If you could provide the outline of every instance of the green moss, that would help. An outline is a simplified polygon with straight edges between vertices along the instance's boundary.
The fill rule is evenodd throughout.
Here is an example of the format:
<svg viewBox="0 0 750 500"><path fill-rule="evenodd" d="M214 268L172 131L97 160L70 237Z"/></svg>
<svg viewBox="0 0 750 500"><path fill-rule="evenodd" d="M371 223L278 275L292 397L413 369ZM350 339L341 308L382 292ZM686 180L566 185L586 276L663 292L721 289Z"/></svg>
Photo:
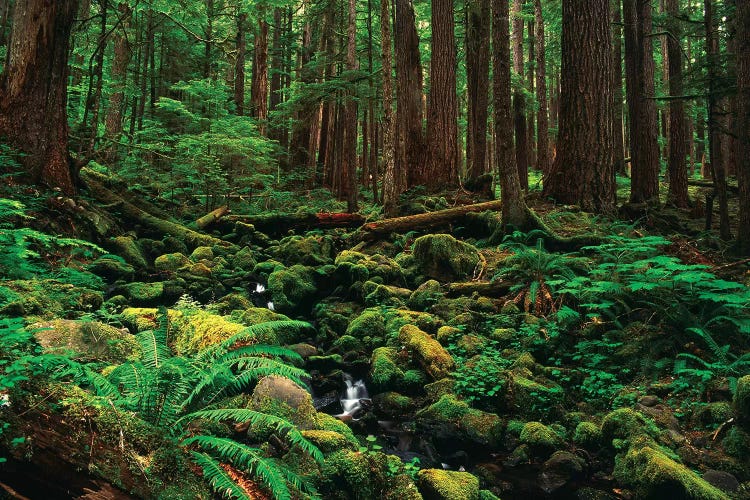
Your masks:
<svg viewBox="0 0 750 500"><path fill-rule="evenodd" d="M329 453L338 450L345 449L350 449L354 450L355 446L343 435L335 431L317 430L304 430L301 434L315 445L324 453Z"/></svg>
<svg viewBox="0 0 750 500"><path fill-rule="evenodd" d="M411 294L411 290L394 286L379 284L369 281L363 285L363 293L366 306L370 307L380 305L386 305L399 306L404 304Z"/></svg>
<svg viewBox="0 0 750 500"><path fill-rule="evenodd" d="M494 447L499 445L503 432L503 423L497 415L470 408L466 402L457 399L455 395L445 394L435 403L417 412L416 419L418 427L428 434L440 427L442 433L449 429L457 438L485 446Z"/></svg>
<svg viewBox="0 0 750 500"><path fill-rule="evenodd" d="M157 271L175 271L189 264L190 264L190 259L181 253L171 253L162 255L156 258L154 262L154 266Z"/></svg>
<svg viewBox="0 0 750 500"><path fill-rule="evenodd" d="M615 478L623 484L636 489L639 498L681 498L697 500L728 500L728 496L720 490L709 484L685 466L673 460L659 449L648 445L644 446L633 445L624 456L618 456L614 471Z"/></svg>
<svg viewBox="0 0 750 500"><path fill-rule="evenodd" d="M379 415L384 415L390 418L401 418L407 415L413 410L415 405L412 399L397 392L392 391L379 394L373 397L373 405Z"/></svg>
<svg viewBox="0 0 750 500"><path fill-rule="evenodd" d="M332 349L340 353L361 353L365 351L364 343L360 340L352 336L348 335L344 335L336 340L332 345Z"/></svg>
<svg viewBox="0 0 750 500"><path fill-rule="evenodd" d="M651 420L647 420L643 415L630 408L620 408L612 412L605 416L602 422L602 436L606 443L610 443L614 439L619 439L628 440L641 435L657 436L659 430Z"/></svg>
<svg viewBox="0 0 750 500"><path fill-rule="evenodd" d="M175 330L174 347L178 355L187 355L194 354L207 347L221 342L243 330L246 325L230 321L223 317L203 310L199 310L186 314L177 314L169 317Z"/></svg>
<svg viewBox="0 0 750 500"><path fill-rule="evenodd" d="M480 260L479 254L476 248L466 243L459 241L447 234L430 234L419 238L414 242L413 252L418 268L427 277L445 282L462 280L472 276Z"/></svg>
<svg viewBox="0 0 750 500"><path fill-rule="evenodd" d="M277 310L285 314L298 314L310 308L317 291L314 281L314 269L299 265L295 265L289 268L277 270L271 273L268 279L268 290L271 300Z"/></svg>
<svg viewBox="0 0 750 500"><path fill-rule="evenodd" d="M163 282L146 283L140 282L135 282L127 284L123 287L123 291L133 305L142 306L155 305L160 302L164 293L164 286Z"/></svg>
<svg viewBox="0 0 750 500"><path fill-rule="evenodd" d="M536 454L541 455L548 455L565 444L558 434L550 428L539 422L529 422L525 424L520 433L519 439L521 443L528 445L531 450Z"/></svg>
<svg viewBox="0 0 750 500"><path fill-rule="evenodd" d="M62 354L71 351L75 353L73 358L80 361L101 361L109 363L121 363L138 357L140 353L140 346L133 336L127 332L102 323L89 321L55 320L51 322L33 325L36 339L46 352Z"/></svg>
<svg viewBox="0 0 750 500"><path fill-rule="evenodd" d="M444 378L428 384L424 384L424 389L431 401L436 401L442 397L442 396L453 392L454 385L455 381L449 378Z"/></svg>
<svg viewBox="0 0 750 500"><path fill-rule="evenodd" d="M334 452L327 456L325 461L321 468L323 478L319 494L324 498L330 499L350 498L350 493L355 491L358 498L381 498L386 486L386 480L383 473L386 469L386 457L381 453L361 453L348 450Z"/></svg>
<svg viewBox="0 0 750 500"><path fill-rule="evenodd" d="M420 329L428 333L433 334L437 333L438 329L444 325L443 320L429 313L414 311L406 309L387 308L379 312L384 315L386 322L386 329L389 334L393 333L395 341L395 336L403 326L408 324L415 325Z"/></svg>
<svg viewBox="0 0 750 500"><path fill-rule="evenodd" d="M584 448L591 450L596 450L601 445L602 439L602 435L599 426L591 422L581 422L576 426L573 438L574 443Z"/></svg>
<svg viewBox="0 0 750 500"><path fill-rule="evenodd" d="M250 272L254 269L257 264L253 251L249 247L245 246L238 252L231 257L231 262L234 268L237 269L248 272Z"/></svg>
<svg viewBox="0 0 750 500"><path fill-rule="evenodd" d="M134 267L118 256L110 255L105 255L98 258L93 262L87 266L87 270L112 281L120 279L128 280L132 279L134 272Z"/></svg>
<svg viewBox="0 0 750 500"><path fill-rule="evenodd" d="M726 437L722 440L722 444L727 454L734 457L745 461L749 455L750 457L750 434L741 428L739 427L732 427L727 433Z"/></svg>
<svg viewBox="0 0 750 500"><path fill-rule="evenodd" d="M412 309L424 311L436 303L444 296L440 283L436 280L428 280L417 288L409 297L408 304Z"/></svg>
<svg viewBox="0 0 750 500"><path fill-rule="evenodd" d="M214 253L212 248L207 246L199 246L191 253L190 258L193 262L208 261L212 261L214 258Z"/></svg>
<svg viewBox="0 0 750 500"><path fill-rule="evenodd" d="M288 265L292 265L299 264L307 266L320 266L333 262L334 248L334 239L330 236L290 236L280 240L277 246L269 248L269 252L279 260L284 262Z"/></svg>
<svg viewBox="0 0 750 500"><path fill-rule="evenodd" d="M335 262L337 275L349 283L371 279L379 279L381 283L397 285L403 285L405 281L403 272L401 266L394 260L380 254L368 255L358 252L349 250L345 250L337 256Z"/></svg>
<svg viewBox="0 0 750 500"><path fill-rule="evenodd" d="M562 401L564 390L558 385L547 380L544 384L531 379L531 373L526 369L517 368L510 380L510 388L507 392L508 406L515 409L518 415L528 418L542 418L548 416L551 411L555 410Z"/></svg>
<svg viewBox="0 0 750 500"><path fill-rule="evenodd" d="M148 264L139 246L134 238L127 236L119 236L111 240L112 246L116 249L116 253L122 257L127 262L139 270L143 270L147 268Z"/></svg>
<svg viewBox="0 0 750 500"><path fill-rule="evenodd" d="M404 325L399 332L399 340L413 355L428 375L429 375L435 380L446 377L456 366L453 359L449 353L431 336L413 325Z"/></svg>
<svg viewBox="0 0 750 500"><path fill-rule="evenodd" d="M479 482L478 478L469 473L465 472L448 471L437 469L424 469L419 471L418 476L418 482L419 488L424 497L433 500L479 500Z"/></svg>
<svg viewBox="0 0 750 500"><path fill-rule="evenodd" d="M314 417L315 423L314 428L320 430L334 432L344 436L349 443L356 446L358 442L350 427L340 420L328 414L317 412Z"/></svg>
<svg viewBox="0 0 750 500"><path fill-rule="evenodd" d="M386 392L390 390L398 390L404 379L404 373L397 363L398 351L394 348L384 347L374 349L372 356L369 377L370 386L374 392Z"/></svg>
<svg viewBox="0 0 750 500"><path fill-rule="evenodd" d="M737 385L733 399L734 408L737 413L740 423L748 430L750 430L750 375L746 375L737 380Z"/></svg>
<svg viewBox="0 0 750 500"><path fill-rule="evenodd" d="M74 317L83 313L98 310L103 302L103 294L99 291L55 280L50 279L46 280L23 280L5 281L0 291L0 316L31 317L37 316L46 319L62 317Z"/></svg>
<svg viewBox="0 0 750 500"><path fill-rule="evenodd" d="M290 380L279 376L269 376L263 378L254 389L249 405L251 409L283 418L288 420L303 430L316 429L318 420L316 411L313 405L311 395L304 389L300 387Z"/></svg>
<svg viewBox="0 0 750 500"><path fill-rule="evenodd" d="M287 268L283 264L275 260L266 260L268 261L259 262L253 269L253 274L257 275L265 279L266 279L275 271Z"/></svg>
<svg viewBox="0 0 750 500"><path fill-rule="evenodd" d="M386 335L386 324L383 312L376 308L365 310L350 323L346 330L346 334L359 339L363 339L366 337L383 339Z"/></svg>
<svg viewBox="0 0 750 500"><path fill-rule="evenodd" d="M702 425L713 429L732 418L734 412L732 406L726 402L714 402L700 408L696 415L698 422Z"/></svg>

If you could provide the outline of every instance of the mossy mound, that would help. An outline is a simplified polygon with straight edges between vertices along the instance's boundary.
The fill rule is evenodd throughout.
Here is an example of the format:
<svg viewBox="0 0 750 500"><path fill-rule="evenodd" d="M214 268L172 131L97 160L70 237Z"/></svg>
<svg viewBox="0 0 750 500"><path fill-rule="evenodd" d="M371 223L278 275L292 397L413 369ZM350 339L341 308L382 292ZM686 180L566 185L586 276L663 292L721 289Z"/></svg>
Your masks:
<svg viewBox="0 0 750 500"><path fill-rule="evenodd" d="M520 433L519 438L520 442L527 445L534 454L541 456L548 456L555 451L564 445L564 441L554 430L540 422L528 422L523 427Z"/></svg>
<svg viewBox="0 0 750 500"><path fill-rule="evenodd" d="M255 254L249 246L245 246L238 252L231 256L230 261L233 267L236 269L247 272L251 272L257 264Z"/></svg>
<svg viewBox="0 0 750 500"><path fill-rule="evenodd" d="M346 330L346 335L371 343L381 343L386 335L386 321L381 310L377 308L365 309L360 315L350 322Z"/></svg>
<svg viewBox="0 0 750 500"><path fill-rule="evenodd" d="M300 236L296 235L284 238L280 240L277 246L270 247L268 250L276 259L283 262L288 266L299 264L306 266L320 266L332 263L335 252L335 248L334 239L330 236Z"/></svg>
<svg viewBox="0 0 750 500"><path fill-rule="evenodd" d="M130 359L136 359L140 354L140 346L133 336L129 332L120 330L112 326L92 321L56 320L49 322L38 323L32 326L36 339L46 352L60 354L74 352L72 358L84 362L97 361L118 364Z"/></svg>
<svg viewBox="0 0 750 500"><path fill-rule="evenodd" d="M602 434L599 426L591 422L580 422L575 429L573 439L574 443L589 450L595 450L602 445Z"/></svg>
<svg viewBox="0 0 750 500"><path fill-rule="evenodd" d="M95 311L100 308L103 302L103 293L97 290L49 279L50 280L23 280L5 281L0 288L0 316L19 317L38 317L46 319L75 317L85 312Z"/></svg>
<svg viewBox="0 0 750 500"><path fill-rule="evenodd" d="M413 325L405 325L399 331L398 339L412 354L423 369L429 375L435 380L443 378L449 374L455 367L455 363L449 352L443 348L440 343L431 336Z"/></svg>
<svg viewBox="0 0 750 500"><path fill-rule="evenodd" d="M750 375L745 375L738 380L735 392L733 398L733 404L739 420L741 424L748 430L750 430Z"/></svg>
<svg viewBox="0 0 750 500"><path fill-rule="evenodd" d="M479 500L479 479L471 474L466 472L449 471L437 469L424 469L419 471L418 476L418 487L425 500Z"/></svg>
<svg viewBox="0 0 750 500"><path fill-rule="evenodd" d="M408 302L408 306L413 309L421 311L425 311L440 300L444 295L441 285L437 280L428 280L419 286L410 296Z"/></svg>
<svg viewBox="0 0 750 500"><path fill-rule="evenodd" d="M404 382L404 372L398 362L398 352L395 348L385 347L381 347L374 350L371 359L371 366L368 378L369 384L373 392L378 393L396 390L400 389Z"/></svg>
<svg viewBox="0 0 750 500"><path fill-rule="evenodd" d="M470 408L464 401L458 400L454 394L445 394L435 403L417 412L416 417L417 428L422 430L426 436L432 436L438 443L450 447L455 446L457 442L493 448L499 447L504 428L501 420L497 415Z"/></svg>
<svg viewBox="0 0 750 500"><path fill-rule="evenodd" d="M639 498L675 498L698 500L728 500L729 496L723 492L702 479L694 472L685 466L675 461L655 446L645 445L639 442L633 444L625 454L618 457L615 464L614 475L619 482L635 489Z"/></svg>
<svg viewBox="0 0 750 500"><path fill-rule="evenodd" d="M169 253L157 257L154 262L154 268L158 271L165 271L170 272L175 271L191 263L190 259L182 253Z"/></svg>
<svg viewBox="0 0 750 500"><path fill-rule="evenodd" d="M447 234L429 234L419 238L414 242L413 253L417 266L421 273L427 277L443 282L459 281L471 277L480 260L480 255L476 248Z"/></svg>
<svg viewBox="0 0 750 500"><path fill-rule="evenodd" d="M127 236L120 236L112 239L111 242L111 246L115 249L115 253L120 256L137 270L143 270L149 267L142 251L137 242L133 237Z"/></svg>
<svg viewBox="0 0 750 500"><path fill-rule="evenodd" d="M546 417L557 410L562 402L564 393L563 388L551 381L543 380L544 383L533 379L528 369L524 370L517 365L510 379L509 389L506 394L507 406L514 409L517 415L529 419L538 419Z"/></svg>
<svg viewBox="0 0 750 500"><path fill-rule="evenodd" d="M295 265L289 268L275 270L268 276L268 292L275 309L285 314L300 314L311 307L317 291L314 279L314 269L299 265Z"/></svg>
<svg viewBox="0 0 750 500"><path fill-rule="evenodd" d="M133 282L116 289L121 293L127 297L132 305L137 306L145 306L158 305L161 301L164 294L164 282L147 283L141 282Z"/></svg>
<svg viewBox="0 0 750 500"><path fill-rule="evenodd" d="M605 444L610 444L613 439L618 439L629 440L641 435L656 436L659 431L655 424L651 421L647 419L640 413L630 408L621 408L611 412L604 417L601 427L602 434Z"/></svg>
<svg viewBox="0 0 750 500"><path fill-rule="evenodd" d="M114 255L105 255L98 258L87 266L87 270L111 281L115 281L120 279L125 280L132 280L135 270L133 266L124 260L122 257Z"/></svg>
<svg viewBox="0 0 750 500"><path fill-rule="evenodd" d="M378 278L382 283L403 286L406 281L402 267L394 260L386 256L379 254L368 255L358 252L350 250L345 250L338 255L335 260L336 274L339 278L350 284L359 281L365 281L369 279Z"/></svg>
<svg viewBox="0 0 750 500"><path fill-rule="evenodd" d="M324 453L330 453L334 451L346 449L354 450L356 449L355 445L348 440L346 436L338 432L314 429L312 430L302 430L302 436L311 442L315 445Z"/></svg>
<svg viewBox="0 0 750 500"><path fill-rule="evenodd" d="M301 429L306 430L316 429L316 414L310 393L287 378L276 376L268 376L261 379L253 391L249 405L251 409L284 418L292 422Z"/></svg>
<svg viewBox="0 0 750 500"><path fill-rule="evenodd" d="M205 310L192 311L188 314L176 314L170 318L175 331L174 348L178 355L189 355L194 354L212 345L218 344L246 328L243 324L231 321L222 316L216 315ZM257 342L268 343L263 339L258 339Z"/></svg>
<svg viewBox="0 0 750 500"><path fill-rule="evenodd" d="M368 281L363 284L362 291L364 298L365 305L369 307L382 305L399 306L403 305L408 299L412 292L408 289L394 286L379 284L372 281Z"/></svg>
<svg viewBox="0 0 750 500"><path fill-rule="evenodd" d="M190 256L190 260L194 262L208 261L212 261L214 258L214 253L212 247L204 246L199 246L193 250Z"/></svg>

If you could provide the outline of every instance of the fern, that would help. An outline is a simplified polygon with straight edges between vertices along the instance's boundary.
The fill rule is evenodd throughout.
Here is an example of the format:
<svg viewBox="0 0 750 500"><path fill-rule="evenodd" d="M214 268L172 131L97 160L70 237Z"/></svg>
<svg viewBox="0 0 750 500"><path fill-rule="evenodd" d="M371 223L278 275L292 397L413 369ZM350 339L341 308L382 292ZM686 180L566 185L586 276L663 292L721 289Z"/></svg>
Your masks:
<svg viewBox="0 0 750 500"><path fill-rule="evenodd" d="M232 478L221 466L220 462L209 455L201 452L189 451L194 462L200 466L206 479L212 488L221 496L228 499L252 500L248 493L237 484Z"/></svg>

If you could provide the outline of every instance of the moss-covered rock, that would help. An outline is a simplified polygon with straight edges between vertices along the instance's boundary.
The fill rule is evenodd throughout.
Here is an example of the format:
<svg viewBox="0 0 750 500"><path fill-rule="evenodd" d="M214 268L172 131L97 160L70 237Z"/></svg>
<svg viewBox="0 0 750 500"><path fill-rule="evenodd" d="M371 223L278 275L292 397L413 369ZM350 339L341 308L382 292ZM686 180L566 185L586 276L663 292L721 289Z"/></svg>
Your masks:
<svg viewBox="0 0 750 500"><path fill-rule="evenodd" d="M630 447L626 454L618 456L614 471L614 476L620 483L635 489L639 498L678 498L696 500L729 500L728 496L723 492L702 479L693 471L669 457L662 450L655 446L637 442Z"/></svg>
<svg viewBox="0 0 750 500"><path fill-rule="evenodd" d="M650 420L646 419L642 414L630 408L621 408L611 412L603 418L601 428L602 434L605 444L611 443L613 439L629 440L641 435L656 436L659 431L655 424Z"/></svg>
<svg viewBox="0 0 750 500"><path fill-rule="evenodd" d="M384 339L386 335L386 322L383 314L378 308L367 309L350 322L345 334L361 340L368 339Z"/></svg>
<svg viewBox="0 0 750 500"><path fill-rule="evenodd" d="M356 449L355 445L348 440L347 437L340 433L333 431L312 429L310 430L303 430L301 435L318 447L323 453L328 453L339 450L346 449L354 450Z"/></svg>
<svg viewBox="0 0 750 500"><path fill-rule="evenodd" d="M277 259L289 265L301 264L307 266L319 266L332 263L335 249L334 239L330 236L302 236L296 235L284 238L280 240L277 246L269 248L269 252Z"/></svg>
<svg viewBox="0 0 750 500"><path fill-rule="evenodd" d="M86 362L91 361L98 361L116 364L137 358L140 354L140 345L130 333L99 322L90 321L55 320L33 325L34 334L37 340L46 352L61 354L73 352L73 359Z"/></svg>
<svg viewBox="0 0 750 500"><path fill-rule="evenodd" d="M246 246L232 256L230 260L234 268L246 272L251 272L257 264L255 254L250 247Z"/></svg>
<svg viewBox="0 0 750 500"><path fill-rule="evenodd" d="M408 302L409 307L416 310L424 311L436 303L444 296L440 283L436 280L428 280L419 286L410 296Z"/></svg>
<svg viewBox="0 0 750 500"><path fill-rule="evenodd" d="M304 430L317 429L316 412L313 405L310 393L285 377L275 376L268 376L261 379L253 391L249 405L251 409L274 415L288 420Z"/></svg>
<svg viewBox="0 0 750 500"><path fill-rule="evenodd" d="M371 360L371 366L368 379L370 387L375 393L399 390L404 381L404 372L397 364L398 354L396 348L384 347L374 349Z"/></svg>
<svg viewBox="0 0 750 500"><path fill-rule="evenodd" d="M547 456L564 445L562 438L553 430L540 422L528 422L523 427L519 436L520 442L527 445L534 454L541 456Z"/></svg>
<svg viewBox="0 0 750 500"><path fill-rule="evenodd" d="M166 271L170 272L175 271L191 263L190 259L182 253L169 253L157 257L154 262L154 268L158 271Z"/></svg>
<svg viewBox="0 0 750 500"><path fill-rule="evenodd" d="M372 398L374 410L379 415L385 416L392 419L403 419L415 409L415 403L413 399L396 392L386 392L377 395Z"/></svg>
<svg viewBox="0 0 750 500"><path fill-rule="evenodd" d="M479 500L479 479L471 474L466 472L449 471L438 469L424 469L419 471L418 476L418 487L425 500Z"/></svg>
<svg viewBox="0 0 750 500"><path fill-rule="evenodd" d="M93 262L87 266L88 270L104 278L114 281L121 279L126 281L132 279L134 274L134 267L128 263L121 257L114 255L105 255L98 258Z"/></svg>
<svg viewBox="0 0 750 500"><path fill-rule="evenodd" d="M563 389L555 383L547 380L538 381L533 379L531 373L527 370L517 370L510 376L510 385L506 395L506 405L525 418L538 419L549 416L553 412L557 411L564 395Z"/></svg>
<svg viewBox="0 0 750 500"><path fill-rule="evenodd" d="M135 239L129 236L121 236L111 239L111 245L115 248L115 253L123 258L127 262L139 270L143 270L148 267L148 263Z"/></svg>
<svg viewBox="0 0 750 500"><path fill-rule="evenodd" d="M199 246L191 253L190 258L193 262L210 261L214 260L214 253L212 247L206 246Z"/></svg>
<svg viewBox="0 0 750 500"><path fill-rule="evenodd" d="M100 291L51 279L39 280L23 280L5 281L0 288L0 316L25 317L37 317L47 319L63 317L75 317L83 313L94 311L100 308L103 302L103 293Z"/></svg>
<svg viewBox="0 0 750 500"><path fill-rule="evenodd" d="M300 314L311 307L317 291L314 280L314 269L299 265L295 265L289 268L273 271L268 278L268 292L275 309L285 314Z"/></svg>
<svg viewBox="0 0 750 500"><path fill-rule="evenodd" d="M574 443L589 450L596 450L602 444L602 435L600 427L594 423L585 421L578 424L575 429L573 439Z"/></svg>
<svg viewBox="0 0 750 500"><path fill-rule="evenodd" d="M345 250L338 255L335 260L336 273L339 278L349 283L353 283L357 281L366 281L367 279L376 278L383 283L401 286L405 283L404 273L400 265L392 259L386 256L380 254L368 255L358 252L350 250Z"/></svg>
<svg viewBox="0 0 750 500"><path fill-rule="evenodd" d="M411 352L425 372L435 380L443 378L449 374L456 366L453 359L448 351L443 348L437 340L414 325L405 325L399 331L399 341Z"/></svg>
<svg viewBox="0 0 750 500"><path fill-rule="evenodd" d="M741 424L748 430L750 430L750 375L746 375L738 379L736 389L733 398L733 404L739 420Z"/></svg>
<svg viewBox="0 0 750 500"><path fill-rule="evenodd" d="M212 345L220 343L243 330L247 326L229 320L221 316L202 310L198 310L185 314L176 314L170 317L175 331L174 348L179 355L189 355L194 354ZM257 339L255 342L262 343L267 339Z"/></svg>
<svg viewBox="0 0 750 500"><path fill-rule="evenodd" d="M415 241L413 252L418 268L426 276L444 282L461 280L471 277L480 260L479 253L476 248L447 234L429 234L419 238Z"/></svg>
<svg viewBox="0 0 750 500"><path fill-rule="evenodd" d="M139 282L134 282L127 284L120 289L129 300L132 305L139 306L145 306L156 305L160 303L164 294L164 282L158 282L149 283Z"/></svg>
<svg viewBox="0 0 750 500"><path fill-rule="evenodd" d="M466 402L457 399L454 394L445 394L435 403L417 412L416 417L417 428L421 430L427 436L433 437L436 441L445 443L450 446L454 446L456 440L470 444L479 445L492 448L499 446L503 432L503 423L497 415L470 408Z"/></svg>
<svg viewBox="0 0 750 500"><path fill-rule="evenodd" d="M362 291L364 297L365 305L369 307L381 305L386 305L399 306L404 304L411 294L411 290L394 286L379 284L372 281L368 281L363 284Z"/></svg>

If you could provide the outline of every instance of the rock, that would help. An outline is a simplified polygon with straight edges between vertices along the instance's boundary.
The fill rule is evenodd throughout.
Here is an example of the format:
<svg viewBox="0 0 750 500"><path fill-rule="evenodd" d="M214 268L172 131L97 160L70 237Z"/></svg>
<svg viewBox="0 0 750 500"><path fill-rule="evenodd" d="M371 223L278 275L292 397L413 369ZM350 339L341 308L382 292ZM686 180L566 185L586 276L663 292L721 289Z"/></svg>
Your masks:
<svg viewBox="0 0 750 500"><path fill-rule="evenodd" d="M507 406L514 409L517 414L526 418L539 419L546 417L557 408L562 401L564 390L554 382L544 380L544 384L531 379L529 371L518 370L518 365L516 370L510 378L509 389L506 393Z"/></svg>
<svg viewBox="0 0 750 500"><path fill-rule="evenodd" d="M368 382L373 393L385 392L399 389L404 380L404 373L397 363L398 356L398 352L395 348L385 347L381 347L374 350L371 358L370 369L368 377Z"/></svg>
<svg viewBox="0 0 750 500"><path fill-rule="evenodd" d="M425 500L479 500L479 482L478 478L469 473L465 472L448 471L437 469L424 469L419 471L418 476L418 484L420 492Z"/></svg>
<svg viewBox="0 0 750 500"><path fill-rule="evenodd" d="M254 253L247 245L238 252L231 257L231 262L235 269L243 271L250 272L254 269L257 264Z"/></svg>
<svg viewBox="0 0 750 500"><path fill-rule="evenodd" d="M439 301L444 295L442 288L439 282L435 280L428 280L417 288L410 296L408 302L409 307L416 310L424 311Z"/></svg>
<svg viewBox="0 0 750 500"><path fill-rule="evenodd" d="M530 450L537 456L548 456L559 448L564 445L562 438L553 430L540 422L527 422L522 429L519 438L520 442L529 446Z"/></svg>
<svg viewBox="0 0 750 500"><path fill-rule="evenodd" d="M362 287L365 305L369 307L388 305L397 307L404 304L411 294L411 290L394 286L379 284L372 281L367 281Z"/></svg>
<svg viewBox="0 0 750 500"><path fill-rule="evenodd" d="M733 404L740 423L746 430L750 431L750 375L746 375L738 379L736 389L733 398Z"/></svg>
<svg viewBox="0 0 750 500"><path fill-rule="evenodd" d="M453 394L446 394L433 404L417 412L415 420L417 426L425 435L434 439L437 444L443 444L445 448L455 450L457 444L477 445L496 449L500 444L503 432L503 423L497 415L470 408L466 402L458 400Z"/></svg>
<svg viewBox="0 0 750 500"><path fill-rule="evenodd" d="M288 419L303 429L316 429L316 414L310 393L285 377L272 375L261 379L253 391L250 402L252 409Z"/></svg>
<svg viewBox="0 0 750 500"><path fill-rule="evenodd" d="M167 236L161 241L164 245L164 251L170 253L179 253L186 254L188 253L188 249L184 242L178 238L171 236Z"/></svg>
<svg viewBox="0 0 750 500"><path fill-rule="evenodd" d="M268 276L268 293L274 305L275 309L285 314L298 314L310 309L317 291L314 281L314 269L299 265L295 265L289 268L275 270Z"/></svg>
<svg viewBox="0 0 750 500"><path fill-rule="evenodd" d="M288 346L288 348L294 351L298 354L303 358L309 358L310 356L314 356L318 354L318 349L314 346L304 343L299 343Z"/></svg>
<svg viewBox="0 0 750 500"><path fill-rule="evenodd" d="M294 265L298 264L315 267L325 265L333 262L334 250L334 239L330 236L291 236L281 239L277 246L267 249L274 257L288 265Z"/></svg>
<svg viewBox="0 0 750 500"><path fill-rule="evenodd" d="M557 451L545 462L539 475L539 484L542 490L549 494L553 494L565 486L583 477L586 463L582 458L567 451Z"/></svg>
<svg viewBox="0 0 750 500"><path fill-rule="evenodd" d="M353 283L357 281L365 281L369 279L377 278L381 279L383 284L391 284L401 286L405 285L405 278L402 268L397 262L390 258L380 254L376 254L369 256L362 253L350 250L345 250L338 255L335 260L336 273L340 278L344 278L349 283Z"/></svg>
<svg viewBox="0 0 750 500"><path fill-rule="evenodd" d="M381 311L377 308L367 309L350 322L346 330L346 335L362 340L369 339L376 341L371 343L381 343L386 335L386 321Z"/></svg>
<svg viewBox="0 0 750 500"><path fill-rule="evenodd" d="M659 398L656 396L651 395L648 395L641 397L638 402L641 405L645 407L652 407L659 403Z"/></svg>
<svg viewBox="0 0 750 500"><path fill-rule="evenodd" d="M730 473L711 469L709 469L702 476L703 480L723 491L729 493L735 493L740 489L740 484L736 477Z"/></svg>
<svg viewBox="0 0 750 500"><path fill-rule="evenodd" d="M346 436L334 431L318 430L302 430L302 436L311 442L316 446L324 453L329 453L343 449L356 450L355 446L348 440Z"/></svg>
<svg viewBox="0 0 750 500"><path fill-rule="evenodd" d="M169 253L157 257L154 262L154 268L158 271L166 271L170 272L175 271L190 264L190 259L182 253Z"/></svg>
<svg viewBox="0 0 750 500"><path fill-rule="evenodd" d="M139 270L147 269L148 264L140 248L134 238L127 236L119 236L111 240L112 245L116 250L117 254L121 256L124 260Z"/></svg>
<svg viewBox="0 0 750 500"><path fill-rule="evenodd" d="M605 444L611 444L613 439L630 439L637 436L644 435L654 436L658 435L659 430L652 422L648 420L641 414L630 408L621 408L611 412L603 418L601 427L602 434Z"/></svg>
<svg viewBox="0 0 750 500"><path fill-rule="evenodd" d="M412 399L397 392L385 392L387 393L378 394L372 398L373 406L376 413L391 419L403 419L415 409L415 404Z"/></svg>
<svg viewBox="0 0 750 500"><path fill-rule="evenodd" d="M601 446L602 440L602 434L599 426L591 422L581 422L576 426L573 438L574 443L588 450L595 451Z"/></svg>
<svg viewBox="0 0 750 500"><path fill-rule="evenodd" d="M135 359L140 355L141 349L134 336L127 332L99 322L91 321L56 320L49 322L39 323L32 326L35 338L47 353L64 354L71 351L76 353L72 358L78 361L87 362L95 361L116 364Z"/></svg>
<svg viewBox="0 0 750 500"><path fill-rule="evenodd" d="M190 258L193 262L208 261L212 261L214 258L214 253L211 247L205 246L199 246L191 253Z"/></svg>
<svg viewBox="0 0 750 500"><path fill-rule="evenodd" d="M150 306L160 304L164 291L164 284L160 282L149 283L137 282L127 284L121 288L126 296L129 298L131 304L137 306Z"/></svg>
<svg viewBox="0 0 750 500"><path fill-rule="evenodd" d="M428 375L429 375L435 380L443 378L449 374L455 367L454 361L450 354L431 336L413 325L405 325L399 331L399 340L412 354Z"/></svg>
<svg viewBox="0 0 750 500"><path fill-rule="evenodd" d="M472 245L462 242L447 234L429 234L419 238L414 242L413 254L418 268L425 276L444 282L459 281L471 277L480 260L479 252Z"/></svg>
<svg viewBox="0 0 750 500"><path fill-rule="evenodd" d="M93 262L87 266L87 270L111 281L121 280L120 279L128 281L132 279L134 274L134 269L132 265L128 263L121 257L114 255L105 255L98 258Z"/></svg>

